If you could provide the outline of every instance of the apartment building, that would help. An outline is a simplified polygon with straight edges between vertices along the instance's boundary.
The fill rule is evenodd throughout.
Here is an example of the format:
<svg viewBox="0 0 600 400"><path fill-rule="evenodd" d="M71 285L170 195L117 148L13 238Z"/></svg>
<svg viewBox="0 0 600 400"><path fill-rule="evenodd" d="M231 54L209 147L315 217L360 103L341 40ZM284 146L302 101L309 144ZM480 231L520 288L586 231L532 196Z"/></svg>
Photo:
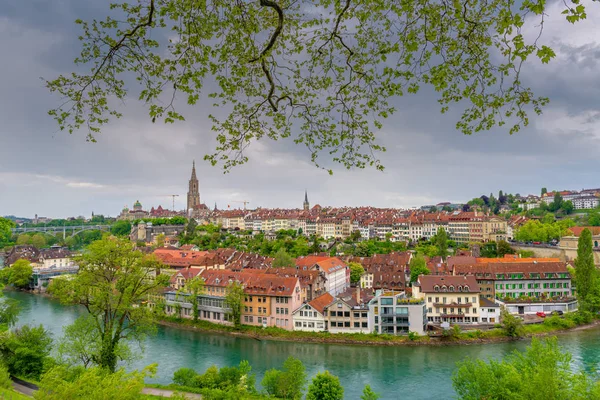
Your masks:
<svg viewBox="0 0 600 400"><path fill-rule="evenodd" d="M446 322L460 324L475 324L480 322L480 289L474 276L456 276L428 275L426 276L419 276L418 281L413 286L413 297L424 300L427 308L427 319L429 323L437 323Z"/></svg>
<svg viewBox="0 0 600 400"><path fill-rule="evenodd" d="M406 297L405 292L379 291L376 295L369 303L369 326L372 327L372 331L382 334L404 335L410 332L414 332L420 335L426 334L428 321L427 318L427 308L423 299L415 299Z"/></svg>
<svg viewBox="0 0 600 400"><path fill-rule="evenodd" d="M328 305L323 310L327 330L332 333L367 333L371 332L369 325L369 308L368 303L373 297L369 291L360 290L359 288L350 288L339 295Z"/></svg>

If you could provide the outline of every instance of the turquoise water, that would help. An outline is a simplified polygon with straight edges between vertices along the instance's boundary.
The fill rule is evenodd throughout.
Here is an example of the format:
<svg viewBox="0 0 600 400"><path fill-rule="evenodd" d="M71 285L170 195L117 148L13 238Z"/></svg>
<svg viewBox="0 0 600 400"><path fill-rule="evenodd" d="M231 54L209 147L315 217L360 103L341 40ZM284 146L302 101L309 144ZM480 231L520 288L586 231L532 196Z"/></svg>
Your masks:
<svg viewBox="0 0 600 400"><path fill-rule="evenodd" d="M467 357L487 359L491 357L498 358L516 349L525 349L526 341L485 345L430 347L377 347L299 343L267 341L187 331L160 326L157 335L147 340L142 358L127 368L137 369L152 363L159 363L158 374L154 382L169 384L174 371L181 367L189 367L201 372L214 364L220 367L238 364L242 360L248 360L257 376L258 383L267 369L280 366L287 357L291 355L302 360L310 377L325 369L338 376L345 389L345 399L358 399L365 384L369 384L386 399L406 398L413 400L438 399L449 399L455 397L450 381L456 362ZM64 306L48 298L24 293L9 292L5 295L19 300L23 307L18 324L42 324L58 338L62 333L62 327L71 323L78 314L77 308ZM594 373L600 369L600 328L561 335L558 340L573 356L575 367Z"/></svg>

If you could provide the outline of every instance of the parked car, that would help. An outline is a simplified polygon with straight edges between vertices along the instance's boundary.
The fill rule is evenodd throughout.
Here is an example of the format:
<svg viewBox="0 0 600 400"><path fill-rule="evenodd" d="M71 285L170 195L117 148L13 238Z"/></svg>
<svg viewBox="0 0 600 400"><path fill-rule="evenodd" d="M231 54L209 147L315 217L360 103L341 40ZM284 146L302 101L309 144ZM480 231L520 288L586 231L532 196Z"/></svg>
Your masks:
<svg viewBox="0 0 600 400"><path fill-rule="evenodd" d="M532 243L535 245L540 245L541 243L542 242L536 241Z"/></svg>
<svg viewBox="0 0 600 400"><path fill-rule="evenodd" d="M539 317L544 318L546 317L546 314L543 312L538 312L535 314Z"/></svg>
<svg viewBox="0 0 600 400"><path fill-rule="evenodd" d="M555 310L554 312L553 310L551 314L554 315L561 316L563 315L563 311L559 310Z"/></svg>

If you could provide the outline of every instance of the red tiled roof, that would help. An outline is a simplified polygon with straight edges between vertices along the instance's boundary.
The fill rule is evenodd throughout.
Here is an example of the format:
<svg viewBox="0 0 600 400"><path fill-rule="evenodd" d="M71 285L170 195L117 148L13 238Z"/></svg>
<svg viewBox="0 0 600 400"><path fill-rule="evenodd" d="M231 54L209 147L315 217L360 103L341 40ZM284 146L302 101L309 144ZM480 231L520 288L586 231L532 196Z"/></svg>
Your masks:
<svg viewBox="0 0 600 400"><path fill-rule="evenodd" d="M600 227L596 226L575 226L568 229L572 232L573 232L573 235L579 237L584 229L588 229L591 231L592 235L600 235Z"/></svg>
<svg viewBox="0 0 600 400"><path fill-rule="evenodd" d="M422 275L417 279L422 293L430 293L435 292L434 288L436 285L440 288L439 291L441 292L444 285L448 288L453 287L454 289L453 293L460 293L459 287L461 288L463 293L480 293L480 288L474 275L459 276L427 275ZM465 291L465 284L467 289ZM452 292L449 289L448 292Z"/></svg>
<svg viewBox="0 0 600 400"><path fill-rule="evenodd" d="M311 305L315 310L317 310L319 313L323 314L324 308L333 302L334 298L329 293L325 293L317 297L307 304Z"/></svg>

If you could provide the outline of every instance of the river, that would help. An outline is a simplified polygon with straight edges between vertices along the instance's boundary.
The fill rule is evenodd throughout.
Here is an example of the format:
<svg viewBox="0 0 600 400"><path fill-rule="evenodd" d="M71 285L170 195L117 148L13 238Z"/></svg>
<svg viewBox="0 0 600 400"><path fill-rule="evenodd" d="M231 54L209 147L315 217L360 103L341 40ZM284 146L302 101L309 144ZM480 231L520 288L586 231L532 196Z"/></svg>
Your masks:
<svg viewBox="0 0 600 400"><path fill-rule="evenodd" d="M375 391L381 393L383 399L409 398L413 400L438 399L449 399L455 397L450 380L456 362L467 357L483 359L501 357L515 349L524 349L527 343L523 341L517 342L480 345L433 347L377 347L319 344L267 341L182 330L160 326L157 334L147 340L142 358L129 365L128 369L139 369L151 363L159 363L157 377L150 382L169 384L174 371L184 366L202 372L213 364L220 367L236 365L242 360L249 360L259 383L265 371L270 368L279 368L285 359L291 355L302 360L311 379L318 371L326 369L338 376L345 389L345 399L358 399L365 384L370 384ZM62 335L62 327L71 323L79 313L77 308L64 306L46 297L17 292L8 292L5 296L20 300L22 308L18 324L43 324L57 338ZM600 329L590 329L559 336L559 340L563 347L573 355L574 366L593 373L600 369Z"/></svg>

